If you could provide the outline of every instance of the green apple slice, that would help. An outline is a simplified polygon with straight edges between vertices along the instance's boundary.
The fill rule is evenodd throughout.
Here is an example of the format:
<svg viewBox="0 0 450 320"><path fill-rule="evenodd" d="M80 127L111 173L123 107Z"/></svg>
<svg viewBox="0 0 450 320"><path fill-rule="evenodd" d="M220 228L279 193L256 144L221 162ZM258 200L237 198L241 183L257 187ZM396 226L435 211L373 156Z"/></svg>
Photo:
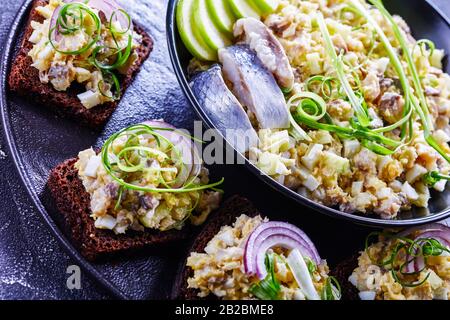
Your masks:
<svg viewBox="0 0 450 320"><path fill-rule="evenodd" d="M231 41L227 37L226 33L221 32L217 26L214 23L207 9L206 0L194 0L193 10L194 14L194 26L208 46L212 49L216 51L227 46L231 45Z"/></svg>
<svg viewBox="0 0 450 320"><path fill-rule="evenodd" d="M280 3L280 1L278 0L251 0L256 8L258 8L258 11L263 14L269 14L275 12L275 11L278 7Z"/></svg>
<svg viewBox="0 0 450 320"><path fill-rule="evenodd" d="M236 20L236 18L229 4L228 0L206 0L207 7L210 14L213 20L216 25L221 31L226 33L231 36L233 31L233 27Z"/></svg>
<svg viewBox="0 0 450 320"><path fill-rule="evenodd" d="M208 46L206 43L196 32L194 24L194 17L195 15L193 11L194 7L194 0L180 0L177 5L176 14L177 26L182 40L186 47L192 55L202 60L211 61L217 61L217 52Z"/></svg>
<svg viewBox="0 0 450 320"><path fill-rule="evenodd" d="M253 5L250 0L228 0L231 7L236 16L239 18L254 17L252 18L260 19L260 15L257 10Z"/></svg>

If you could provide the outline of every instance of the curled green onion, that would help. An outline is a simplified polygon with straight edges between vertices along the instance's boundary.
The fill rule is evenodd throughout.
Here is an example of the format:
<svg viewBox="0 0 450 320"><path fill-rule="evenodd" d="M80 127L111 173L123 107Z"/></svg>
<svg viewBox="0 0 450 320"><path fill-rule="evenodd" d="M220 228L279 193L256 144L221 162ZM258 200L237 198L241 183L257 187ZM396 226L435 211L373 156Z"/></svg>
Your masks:
<svg viewBox="0 0 450 320"><path fill-rule="evenodd" d="M312 121L319 121L325 116L327 109L326 102L318 95L314 93L310 92L302 92L298 93L291 97L287 104L289 108L296 107L297 113L303 117L310 119Z"/></svg>
<svg viewBox="0 0 450 320"><path fill-rule="evenodd" d="M330 100L333 98L333 92L336 91L339 93L341 91L341 87L338 80L334 77L319 75L315 75L317 76L313 76L306 81L306 88L308 91L313 92L313 85L317 83L319 86L319 92L325 99ZM333 87L336 86L336 88Z"/></svg>
<svg viewBox="0 0 450 320"><path fill-rule="evenodd" d="M422 40L418 40L415 46L412 51L414 53L416 47L418 47L420 50L422 55L425 56L426 56L426 52L427 48L428 48L430 52L429 54L430 58L433 54L436 48L434 42L428 39L420 39Z"/></svg>
<svg viewBox="0 0 450 320"><path fill-rule="evenodd" d="M288 106L290 110L295 109L292 116L295 121L316 130L323 130L335 133L340 137L344 139L357 139L361 141L364 146L376 153L382 155L387 155L392 154L403 145L402 141L393 140L384 136L380 133L374 132L361 126L358 121L350 120L351 127L342 127L328 123L318 122L321 120L327 118L327 113L326 102L317 94L310 92L304 92L294 95L288 102ZM395 148L393 150L388 148Z"/></svg>
<svg viewBox="0 0 450 320"><path fill-rule="evenodd" d="M160 128L156 128L143 124L139 124L126 128L113 135L105 142L101 153L102 163L107 173L124 189L138 191L153 193L184 193L204 190L213 188L222 184L224 179L214 183L203 185L194 183L197 175L185 181L181 187L175 188L169 187L177 180L171 181L166 181L161 174L165 169L163 168L148 168L145 161L159 157L177 164L183 163L181 151L171 142L157 131ZM157 187L144 186L126 181L120 176L124 173L129 174L144 174L150 171L159 173L160 184L166 187ZM159 149L164 147L166 152L140 145L138 138L142 136L152 136L157 142ZM119 139L124 139L126 137L125 148L118 152L114 152L114 143ZM169 158L168 152L174 150L176 159ZM138 163L132 161L131 157L134 157ZM175 130L166 128L166 130Z"/></svg>
<svg viewBox="0 0 450 320"><path fill-rule="evenodd" d="M425 270L425 266L420 270L415 270L412 272L408 272L404 271L407 265L418 258L426 259L431 256L439 256L446 252L450 253L450 249L441 244L437 239L431 238L419 238L414 240L406 237L400 237L395 234L391 234L376 232L372 232L366 239L365 250L372 262L373 263L385 268L390 271L395 281L405 287L416 287L420 286L427 281L431 273L428 273L422 281L416 282L406 282L401 279L400 276L408 276L417 275ZM386 238L399 241L390 251L386 260L378 261L370 256L370 239L375 236L379 236L383 234ZM410 258L405 261L400 260L409 255Z"/></svg>
<svg viewBox="0 0 450 320"><path fill-rule="evenodd" d="M119 81L116 75L113 73L109 71L105 71L101 74L103 74L103 80L100 80L98 84L98 88L100 93L104 96L112 100L117 100L120 98L121 94L121 90ZM104 86L106 82L111 88L114 88L114 93L113 95L109 95L104 92Z"/></svg>
<svg viewBox="0 0 450 320"><path fill-rule="evenodd" d="M90 7L83 3L67 3L61 7L55 27L49 29L49 42L56 51L63 54L74 55L79 55L84 53L90 49L100 40L101 34L101 22L98 16ZM85 46L77 50L69 51L60 50L55 44L53 40L53 33L58 32L65 36L73 34L83 29L87 32L91 39ZM90 32L84 28L84 22L87 17L93 18L92 19L96 28ZM85 12L86 16L82 13Z"/></svg>

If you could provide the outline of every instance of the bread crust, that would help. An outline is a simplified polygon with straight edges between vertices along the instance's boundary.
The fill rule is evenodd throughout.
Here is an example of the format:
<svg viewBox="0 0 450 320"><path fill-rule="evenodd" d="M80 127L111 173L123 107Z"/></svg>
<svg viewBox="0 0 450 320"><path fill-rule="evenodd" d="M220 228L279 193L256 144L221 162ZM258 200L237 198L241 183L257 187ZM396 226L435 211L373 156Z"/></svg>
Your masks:
<svg viewBox="0 0 450 320"><path fill-rule="evenodd" d="M82 85L73 83L69 89L63 92L55 90L51 84L45 84L40 82L38 70L32 66L32 59L27 55L34 45L28 41L33 31L31 25L31 21L41 22L45 19L36 12L36 7L45 5L49 2L46 0L34 0L23 36L20 48L12 64L8 81L10 91L26 98L32 102L42 105L63 117L75 120L86 126L96 129L101 129L118 105L119 101L108 102L94 107L90 109L86 109L78 99L77 95L85 91ZM143 28L138 25L134 24L135 31L142 36L142 44L136 51L138 58L134 65L130 68L127 74L119 76L122 95L130 85L143 64L150 54L153 48L153 41Z"/></svg>
<svg viewBox="0 0 450 320"><path fill-rule="evenodd" d="M109 230L100 230L95 227L93 218L91 218L90 197L78 176L78 172L74 165L79 160L75 158L66 161L59 165L51 171L47 186L55 202L57 209L63 216L63 220L74 245L79 248L82 255L90 261L113 257L120 253L139 250L150 246L166 244L181 240L187 239L193 231L191 226L186 225L182 230L172 230L163 232L156 230L151 230L147 229L143 232L138 232L130 230L125 234L117 235Z"/></svg>
<svg viewBox="0 0 450 320"><path fill-rule="evenodd" d="M358 259L359 255L357 254L343 261L335 267L332 271L332 275L336 277L339 282L341 286L342 292L342 300L359 300L359 293L358 289L349 282L349 278L353 272L358 266Z"/></svg>

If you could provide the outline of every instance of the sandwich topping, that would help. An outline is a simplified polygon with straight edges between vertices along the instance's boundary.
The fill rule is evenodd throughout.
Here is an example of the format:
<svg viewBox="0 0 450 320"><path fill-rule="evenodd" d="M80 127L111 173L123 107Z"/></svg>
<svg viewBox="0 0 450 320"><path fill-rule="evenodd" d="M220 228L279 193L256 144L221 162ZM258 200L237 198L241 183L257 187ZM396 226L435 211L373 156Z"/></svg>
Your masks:
<svg viewBox="0 0 450 320"><path fill-rule="evenodd" d="M425 227L411 229L395 234L388 233L372 234L368 239L373 235L379 236L379 241L371 245L367 245L366 250L359 256L358 265L348 280L359 290L360 299L367 300L449 300L450 296L450 228L440 224L433 224Z"/></svg>
<svg viewBox="0 0 450 320"><path fill-rule="evenodd" d="M188 280L188 288L197 289L199 297L206 297L211 294L226 300L256 299L267 300L335 300L340 298L340 290L339 285L333 277L328 276L328 267L325 260L321 260L312 242L301 230L290 224L279 222L271 222L259 216L252 218L242 214L236 220L232 226L223 226L218 234L209 241L203 253L193 252L187 260L187 266L194 272Z"/></svg>
<svg viewBox="0 0 450 320"><path fill-rule="evenodd" d="M86 91L79 94L78 97L84 108L89 109L101 104L119 99L121 95L120 79L133 65L138 58L135 49L139 47L142 39L134 30L130 16L113 0L89 0L85 1L63 0L50 0L47 5L36 7L37 13L44 18L44 22L31 21L33 32L28 40L34 44L28 54L33 61L32 66L39 71L39 78L42 83L50 83L56 91L66 91L73 85L78 84L84 87Z"/></svg>
<svg viewBox="0 0 450 320"><path fill-rule="evenodd" d="M125 233L129 229L143 232L146 228L164 231L171 229L181 229L188 220L197 225L203 223L211 211L218 208L222 193L215 188L223 182L209 183L208 171L202 164L195 145L188 135L161 121L151 121L124 129L110 137L98 155L92 148L79 153L79 159L75 165L80 179L90 196L92 216L97 228L113 230L117 234Z"/></svg>

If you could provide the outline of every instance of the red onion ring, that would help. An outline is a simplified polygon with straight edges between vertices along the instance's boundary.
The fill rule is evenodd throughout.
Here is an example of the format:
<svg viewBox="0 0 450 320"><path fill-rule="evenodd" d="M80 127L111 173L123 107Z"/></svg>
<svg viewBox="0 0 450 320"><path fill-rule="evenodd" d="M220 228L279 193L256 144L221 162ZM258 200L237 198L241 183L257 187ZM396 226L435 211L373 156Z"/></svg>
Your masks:
<svg viewBox="0 0 450 320"><path fill-rule="evenodd" d="M290 224L282 222L268 222L262 224L254 230L247 240L244 253L244 265L246 273L251 274L255 274L261 279L265 278L266 272L264 262L266 251L275 246L280 246L289 249L298 249L302 254L311 258L316 264L320 263L321 259L314 245L308 236L300 229Z"/></svg>
<svg viewBox="0 0 450 320"><path fill-rule="evenodd" d="M410 235L418 231L422 232L414 238L414 240L427 239L431 238L437 240L442 244L450 248L450 228L441 224L436 223L425 226L411 228L402 232L397 235L401 237ZM405 268L406 273L411 273L420 272L425 266L425 261L423 256L413 257L409 255L406 257L407 261L411 260ZM418 249L416 249L417 254Z"/></svg>
<svg viewBox="0 0 450 320"><path fill-rule="evenodd" d="M419 231L423 232L435 230L440 230L450 232L450 228L449 227L439 223L434 223L423 226L420 226L409 228L397 234L398 237L405 237Z"/></svg>
<svg viewBox="0 0 450 320"><path fill-rule="evenodd" d="M416 239L421 239L432 238L437 240L448 247L450 247L450 232L442 231L427 231L423 233L416 237Z"/></svg>

